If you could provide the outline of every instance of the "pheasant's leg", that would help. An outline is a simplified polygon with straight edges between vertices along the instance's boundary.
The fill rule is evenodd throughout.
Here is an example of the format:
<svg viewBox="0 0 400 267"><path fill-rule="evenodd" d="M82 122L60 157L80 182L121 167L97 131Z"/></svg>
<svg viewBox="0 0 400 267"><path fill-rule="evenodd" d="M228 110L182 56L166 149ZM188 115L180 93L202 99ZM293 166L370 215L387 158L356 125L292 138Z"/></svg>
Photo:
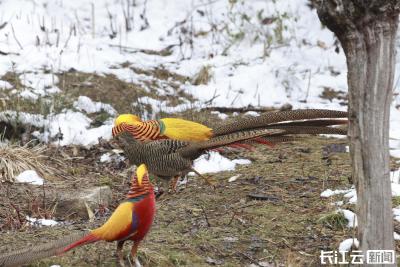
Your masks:
<svg viewBox="0 0 400 267"><path fill-rule="evenodd" d="M191 168L191 172L192 171L197 175L204 179L208 184L214 187L215 187L214 183L211 181L210 177L208 177L204 176L197 171L193 168Z"/></svg>
<svg viewBox="0 0 400 267"><path fill-rule="evenodd" d="M117 254L118 261L121 267L125 267L125 264L123 254L123 250L122 252L123 246L125 241L118 241L117 244L117 250L116 254Z"/></svg>
<svg viewBox="0 0 400 267"><path fill-rule="evenodd" d="M139 261L137 257L137 252L139 244L139 242L134 242L134 245L132 246L131 253L132 259L134 259L135 263L135 267L140 267L142 266Z"/></svg>
<svg viewBox="0 0 400 267"><path fill-rule="evenodd" d="M172 180L170 184L170 191L175 193L176 191L177 184L179 180L180 176L178 175L179 176L174 176L172 179Z"/></svg>

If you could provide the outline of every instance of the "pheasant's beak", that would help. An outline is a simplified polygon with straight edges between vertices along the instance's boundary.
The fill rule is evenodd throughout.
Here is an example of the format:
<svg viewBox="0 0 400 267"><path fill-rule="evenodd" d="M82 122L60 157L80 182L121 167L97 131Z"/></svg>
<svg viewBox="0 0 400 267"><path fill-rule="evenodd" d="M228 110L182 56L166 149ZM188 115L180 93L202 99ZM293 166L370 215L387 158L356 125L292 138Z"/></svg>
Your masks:
<svg viewBox="0 0 400 267"><path fill-rule="evenodd" d="M141 186L142 186L143 179L147 174L148 176L148 173L147 168L145 164L141 164L137 169L136 172L138 185Z"/></svg>

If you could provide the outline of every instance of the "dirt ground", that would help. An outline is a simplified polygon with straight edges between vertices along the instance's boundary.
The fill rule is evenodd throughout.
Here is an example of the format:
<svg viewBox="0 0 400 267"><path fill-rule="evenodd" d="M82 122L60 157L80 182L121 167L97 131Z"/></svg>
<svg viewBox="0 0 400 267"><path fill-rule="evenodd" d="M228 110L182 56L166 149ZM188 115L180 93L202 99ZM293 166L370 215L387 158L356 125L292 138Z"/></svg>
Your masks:
<svg viewBox="0 0 400 267"><path fill-rule="evenodd" d="M157 214L152 230L140 248L139 259L144 266L244 266L270 263L270 266L316 266L319 262L319 250L334 250L341 241L354 235L354 231L345 227L339 229L320 222L320 218L336 209L332 203L341 198L322 199L319 194L326 188L349 188L350 170L348 153L326 153L333 150L342 151L346 140L317 137L308 137L303 140L279 145L273 148L259 147L254 151L229 152L225 155L231 158L248 158L254 162L249 165L241 165L234 171L224 172L212 175L219 183L215 191L197 177L191 177L187 185L182 185L177 193L162 196L157 203ZM108 149L100 145L88 150L79 148L78 153L71 148L54 149L49 151L53 158L61 158L69 155L71 159L65 163L65 176L40 187L21 184L2 184L0 207L1 228L0 239L2 244L0 253L58 238L75 231L93 228L103 223L107 217L108 213L100 214L91 224L85 219L70 221L66 218L65 224L61 226L49 227L18 226L17 210L23 222L24 215L48 217L52 206L51 199L44 197L60 190L67 191L79 187L88 187L105 183L111 186L113 193L113 202L109 209L113 211L128 189L128 180L120 174L127 170L125 164L102 164L98 162L99 156ZM97 243L78 248L61 256L40 261L29 266L49 266L54 263L63 266L115 266L115 244L103 242ZM229 177L241 174L235 182L228 182ZM129 244L125 249L128 255Z"/></svg>
<svg viewBox="0 0 400 267"><path fill-rule="evenodd" d="M336 207L334 203L343 199L340 195L325 199L319 196L326 188L337 189L349 188L352 184L349 156L345 151L346 140L311 136L298 141L281 144L274 147L258 146L255 151L227 151L224 155L230 158L247 158L253 162L249 165L239 165L235 171L227 171L211 175L218 183L215 190L196 177L190 177L188 184L180 186L177 193L162 196L157 202L157 215L151 231L139 249L139 260L145 266L318 266L320 250L336 250L340 242L355 235L355 230L347 228L343 219L335 215ZM88 149L76 146L60 147L51 146L46 153L48 157L46 164L58 170L43 186L4 182L0 184L0 253L47 242L78 231L95 228L103 223L129 190L129 176L132 169L128 167L128 162L118 163L99 163L100 156L113 148L107 141ZM59 75L59 85L63 92L51 99L55 104L54 109L70 108L74 99L81 95L87 95L93 100L112 104L119 113L128 112L139 114L150 107L130 106L137 98L146 95L157 98L156 82L147 84L150 91L133 84L124 83L111 76L101 76L70 71ZM98 207L94 221L89 221L83 217L72 217L68 214L58 215L55 219L64 223L51 227L37 227L27 225L25 217L50 218L54 216L55 196L98 185L109 185L112 191L112 200L109 206ZM63 266L117 266L115 255L116 243L100 242L77 248L61 256L45 259L28 266L48 266L55 264ZM175 106L174 99L182 98L191 99L180 90L179 84L188 79L155 69L154 73L143 73L157 80L171 80L176 89L175 95L159 97ZM185 118L212 125L218 123L218 117L207 110L194 109L178 114L158 114ZM3 107L18 107L17 111L39 113L47 110L47 106L34 105L30 102L10 97ZM21 91L17 75L10 73L3 77ZM99 125L107 119L106 113L90 114L94 122ZM228 182L229 177L240 175L234 182ZM2 90L0 97L7 97L8 91ZM18 140L19 131L9 136ZM125 245L126 256L130 249L129 243ZM353 204L341 207L354 210ZM21 127L23 132L35 130ZM394 199L396 204L400 205L400 199Z"/></svg>

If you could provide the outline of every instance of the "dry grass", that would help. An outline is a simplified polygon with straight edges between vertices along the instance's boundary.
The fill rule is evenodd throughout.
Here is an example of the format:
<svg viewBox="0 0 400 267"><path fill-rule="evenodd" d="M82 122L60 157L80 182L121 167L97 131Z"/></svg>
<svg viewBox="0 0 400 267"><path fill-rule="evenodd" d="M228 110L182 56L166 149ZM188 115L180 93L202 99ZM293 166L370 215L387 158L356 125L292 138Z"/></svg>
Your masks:
<svg viewBox="0 0 400 267"><path fill-rule="evenodd" d="M40 145L29 147L29 142L27 145L21 146L13 144L0 144L0 173L2 182L6 181L10 182L14 182L17 175L24 171L29 170L35 170L39 174L47 179L51 180L54 176L56 172L55 168L45 164L45 160L49 157L44 154L47 149L45 146ZM58 162L60 164L62 163Z"/></svg>

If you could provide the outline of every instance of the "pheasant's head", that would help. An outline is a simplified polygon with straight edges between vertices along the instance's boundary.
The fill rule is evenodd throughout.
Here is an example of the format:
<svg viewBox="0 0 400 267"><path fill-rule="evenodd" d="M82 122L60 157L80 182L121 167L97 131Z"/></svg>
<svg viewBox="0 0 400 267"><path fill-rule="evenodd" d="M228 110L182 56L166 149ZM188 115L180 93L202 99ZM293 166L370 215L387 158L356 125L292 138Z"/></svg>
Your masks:
<svg viewBox="0 0 400 267"><path fill-rule="evenodd" d="M133 125L139 122L141 122L141 120L138 116L131 114L122 114L118 116L115 121L114 124L116 126L120 125L121 123L125 123L131 125Z"/></svg>
<svg viewBox="0 0 400 267"><path fill-rule="evenodd" d="M153 194L153 185L150 183L149 176L147 168L145 164L142 164L138 167L137 167L135 175L132 176L131 187L128 193L127 197L128 199L137 197L148 194L149 192Z"/></svg>
<svg viewBox="0 0 400 267"><path fill-rule="evenodd" d="M145 164L141 164L136 170L137 182L140 187L141 187L147 183L148 185L149 181L148 172L147 168Z"/></svg>

